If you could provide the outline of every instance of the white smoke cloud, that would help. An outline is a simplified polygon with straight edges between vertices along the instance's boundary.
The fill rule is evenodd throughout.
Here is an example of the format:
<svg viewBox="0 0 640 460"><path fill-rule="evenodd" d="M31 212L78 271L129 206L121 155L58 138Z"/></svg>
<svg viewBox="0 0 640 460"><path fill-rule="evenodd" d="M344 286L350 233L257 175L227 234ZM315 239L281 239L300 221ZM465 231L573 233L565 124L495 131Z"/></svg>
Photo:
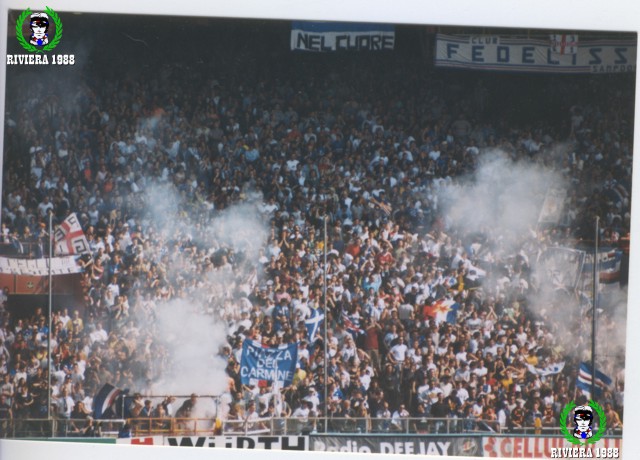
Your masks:
<svg viewBox="0 0 640 460"><path fill-rule="evenodd" d="M248 295L247 288L240 289L244 283L250 286L257 279L255 262L260 248L266 244L268 229L265 217L258 212L259 196L252 194L247 201L231 206L210 219L202 220L202 214L196 211L187 211L180 196L171 184L157 184L145 189L148 222L167 242L175 237L183 240L188 236L199 249L199 256L181 256L183 263L180 267L167 266L167 278L172 279L189 276L185 269L191 270L223 250L235 262L225 267L219 267L199 276L197 289L188 292L183 298L177 298L157 305L155 324L151 327L157 331L154 340L168 351L169 358L161 376L153 385L153 392L157 395L187 395L193 393L200 395L219 395L227 390L228 378L225 372L226 360L218 356L219 349L227 343L227 321L239 315L239 311L228 311L228 306L239 310L239 297ZM201 408L206 404L211 405L211 401L199 403Z"/></svg>
<svg viewBox="0 0 640 460"><path fill-rule="evenodd" d="M471 178L467 177L455 183L446 185L441 194L441 202L445 208L445 213L452 226L465 232L472 232L487 228L495 235L519 239L523 234L536 226L547 188L561 186L561 180L558 175L533 163L515 162L504 153L497 150L482 151L477 170Z"/></svg>
<svg viewBox="0 0 640 460"><path fill-rule="evenodd" d="M580 271L581 252L585 248L555 247L544 253L545 243L541 238L545 226L538 228L538 219L548 189L568 190L568 186L560 174L533 162L512 160L503 151L482 151L475 174L454 183L449 182L440 188L439 201L450 229L463 237L475 232L483 232L493 240L494 258L506 263L515 254L527 254L532 270L531 283L526 294L527 308L541 316L552 330L565 355L588 361L591 354L591 321L588 316L590 292L584 291L581 300L574 289L583 287L584 274ZM617 358L624 356L627 303L626 289L608 285L599 310L596 354L601 368L612 374L624 368ZM485 287L492 289L496 280L495 273L485 281ZM549 155L558 159L567 146L561 146Z"/></svg>
<svg viewBox="0 0 640 460"><path fill-rule="evenodd" d="M156 314L156 328L158 336L154 338L164 345L169 351L171 358L169 367L161 378L154 386L154 390L164 394L186 395L191 393L211 395L220 394L226 390L227 381L225 371L226 361L217 355L220 347L226 343L226 327L211 316L204 315L198 305L183 299L176 299L157 306Z"/></svg>

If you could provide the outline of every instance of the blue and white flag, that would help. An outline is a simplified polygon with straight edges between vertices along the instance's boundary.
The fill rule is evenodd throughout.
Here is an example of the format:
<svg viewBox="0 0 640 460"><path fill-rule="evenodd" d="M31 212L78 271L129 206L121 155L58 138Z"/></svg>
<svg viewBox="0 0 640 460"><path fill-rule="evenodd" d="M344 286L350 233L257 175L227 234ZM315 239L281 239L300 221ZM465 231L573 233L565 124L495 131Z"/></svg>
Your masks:
<svg viewBox="0 0 640 460"><path fill-rule="evenodd" d="M282 388L291 385L296 368L298 349L296 343L281 345L276 348L263 347L261 343L251 340L244 340L243 345L241 360L240 374L242 383L248 385L258 385L262 381L272 382Z"/></svg>
<svg viewBox="0 0 640 460"><path fill-rule="evenodd" d="M622 257L623 252L618 249L602 250L598 254L598 260L599 282L607 284L614 283L620 280ZM583 275L588 279L593 276L593 254L586 254L585 263L583 269Z"/></svg>
<svg viewBox="0 0 640 460"><path fill-rule="evenodd" d="M580 365L576 386L582 390L584 394L586 394L591 398L592 374L591 366L583 361ZM596 369L595 376L596 380L595 383L596 397L600 396L603 390L610 386L612 384L612 380L610 377Z"/></svg>
<svg viewBox="0 0 640 460"><path fill-rule="evenodd" d="M117 411L117 401L121 400L123 393L121 390L108 383L103 386L95 397L93 402L94 412L93 416L95 419L108 418L115 415Z"/></svg>
<svg viewBox="0 0 640 460"><path fill-rule="evenodd" d="M543 368L537 368L530 364L527 364L527 369L535 375L543 376L554 375L560 373L563 369L565 365L565 361L562 362L554 363L547 366Z"/></svg>
<svg viewBox="0 0 640 460"><path fill-rule="evenodd" d="M320 329L320 327L324 320L324 315L319 309L311 308L311 316L305 320L305 325L307 330L308 340L312 345L316 340L316 335Z"/></svg>

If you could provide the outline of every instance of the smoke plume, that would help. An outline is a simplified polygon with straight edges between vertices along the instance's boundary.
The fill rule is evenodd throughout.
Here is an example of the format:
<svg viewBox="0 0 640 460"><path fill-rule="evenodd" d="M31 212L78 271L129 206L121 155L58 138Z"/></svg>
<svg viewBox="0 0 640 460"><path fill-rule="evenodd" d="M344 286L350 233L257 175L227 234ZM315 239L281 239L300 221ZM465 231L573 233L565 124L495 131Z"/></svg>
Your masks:
<svg viewBox="0 0 640 460"><path fill-rule="evenodd" d="M175 281L186 280L188 287L183 295L157 305L154 340L168 352L168 361L160 377L153 385L154 394L195 394L218 395L227 390L226 360L219 355L220 348L227 344L227 325L240 317L240 305L255 283L258 268L255 264L259 250L267 241L267 226L257 207L260 196L253 194L247 199L216 214L205 215L199 210L188 211L179 195L170 184L149 186L145 192L148 223L170 247L180 247L169 251L169 256L176 265L167 267L167 278ZM200 271L202 267L209 267L204 271Z"/></svg>

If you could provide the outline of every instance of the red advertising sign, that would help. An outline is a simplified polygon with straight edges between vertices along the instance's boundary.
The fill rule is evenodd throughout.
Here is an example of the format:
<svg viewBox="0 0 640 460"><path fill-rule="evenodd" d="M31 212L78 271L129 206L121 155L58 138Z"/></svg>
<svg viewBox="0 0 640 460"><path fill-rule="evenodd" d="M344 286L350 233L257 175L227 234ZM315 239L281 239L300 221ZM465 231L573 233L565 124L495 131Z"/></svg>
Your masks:
<svg viewBox="0 0 640 460"><path fill-rule="evenodd" d="M559 449L576 447L561 437L484 437L482 441L483 452L485 457L542 458L558 458L555 454ZM601 440L596 444L590 445L591 449L612 448L617 448L619 453L621 450L622 442L621 438L606 438Z"/></svg>

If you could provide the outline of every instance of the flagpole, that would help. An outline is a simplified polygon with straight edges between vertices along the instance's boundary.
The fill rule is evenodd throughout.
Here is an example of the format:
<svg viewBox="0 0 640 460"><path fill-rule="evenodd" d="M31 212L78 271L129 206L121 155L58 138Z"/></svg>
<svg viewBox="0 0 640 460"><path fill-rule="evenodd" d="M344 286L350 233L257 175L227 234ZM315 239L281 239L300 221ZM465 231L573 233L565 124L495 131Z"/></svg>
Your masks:
<svg viewBox="0 0 640 460"><path fill-rule="evenodd" d="M53 240L52 221L53 213L51 209L49 209L49 249L48 272L48 370L48 380L47 417L50 422L51 418L51 385L52 363L51 347L52 337L52 268L53 246Z"/></svg>
<svg viewBox="0 0 640 460"><path fill-rule="evenodd" d="M329 362L328 357L328 351L327 334L328 326L327 303L327 216L325 215L323 220L324 224L324 240L323 249L324 253L323 276L323 300L324 322L324 399L324 405L325 427L325 433L328 433L328 366Z"/></svg>
<svg viewBox="0 0 640 460"><path fill-rule="evenodd" d="M595 346L596 342L596 320L598 301L599 279L598 253L599 251L599 217L596 215L595 226L594 260L593 268L594 266L593 279L593 301L592 324L591 353L591 399L595 399L596 377L596 350Z"/></svg>

